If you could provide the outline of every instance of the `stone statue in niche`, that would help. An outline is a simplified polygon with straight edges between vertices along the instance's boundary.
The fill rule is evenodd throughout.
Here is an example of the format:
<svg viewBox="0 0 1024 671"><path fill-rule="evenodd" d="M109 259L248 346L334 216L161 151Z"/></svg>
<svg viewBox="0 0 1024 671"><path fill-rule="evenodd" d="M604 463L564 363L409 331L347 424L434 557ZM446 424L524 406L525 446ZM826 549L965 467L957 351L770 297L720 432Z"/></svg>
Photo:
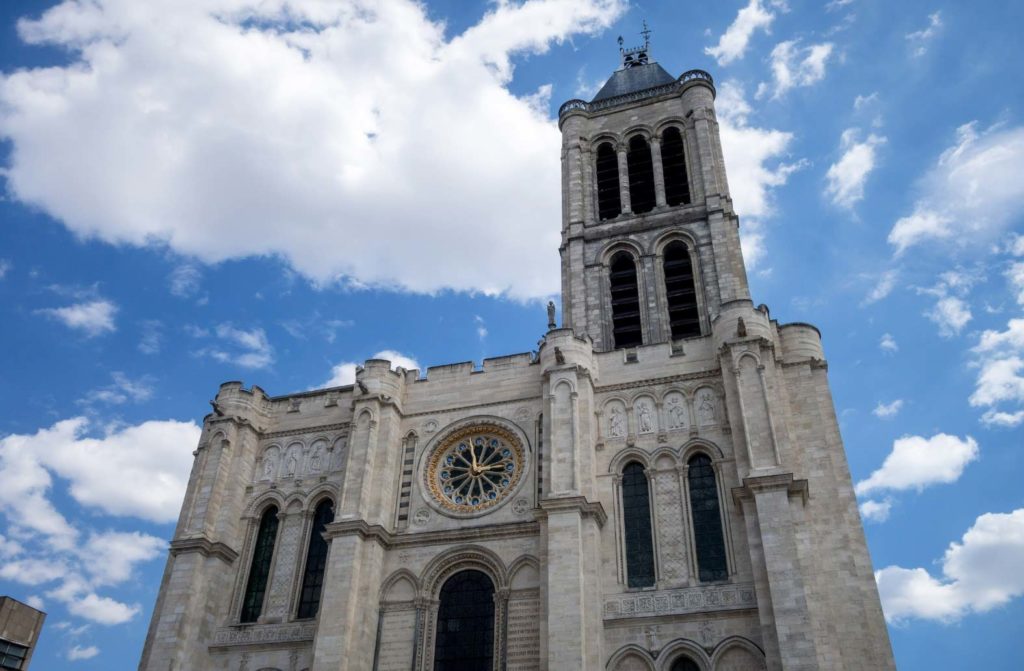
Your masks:
<svg viewBox="0 0 1024 671"><path fill-rule="evenodd" d="M698 414L701 425L715 424L716 420L716 411L713 393L708 389L704 389L699 393L698 400Z"/></svg>
<svg viewBox="0 0 1024 671"><path fill-rule="evenodd" d="M681 394L670 394L666 400L667 429L673 430L685 428L687 423L687 410Z"/></svg>
<svg viewBox="0 0 1024 671"><path fill-rule="evenodd" d="M310 459L309 472L316 473L321 470L321 449L319 445L316 445L313 449Z"/></svg>
<svg viewBox="0 0 1024 671"><path fill-rule="evenodd" d="M273 452L269 452L264 456L263 469L263 479L268 480L272 480L276 472L277 464L276 456Z"/></svg>
<svg viewBox="0 0 1024 671"><path fill-rule="evenodd" d="M626 432L625 427L625 415L621 408L614 406L610 409L609 418L609 436L613 438L619 438L624 437Z"/></svg>
<svg viewBox="0 0 1024 671"><path fill-rule="evenodd" d="M638 429L640 433L650 433L654 431L653 420L653 414L649 400L641 400L636 404L636 409L638 421Z"/></svg>
<svg viewBox="0 0 1024 671"><path fill-rule="evenodd" d="M288 458L286 462L286 466L285 477L294 477L296 473L298 466L298 462L294 450L289 453Z"/></svg>
<svg viewBox="0 0 1024 671"><path fill-rule="evenodd" d="M556 310L555 305L553 301L549 301L547 307L548 329L552 330L556 328Z"/></svg>

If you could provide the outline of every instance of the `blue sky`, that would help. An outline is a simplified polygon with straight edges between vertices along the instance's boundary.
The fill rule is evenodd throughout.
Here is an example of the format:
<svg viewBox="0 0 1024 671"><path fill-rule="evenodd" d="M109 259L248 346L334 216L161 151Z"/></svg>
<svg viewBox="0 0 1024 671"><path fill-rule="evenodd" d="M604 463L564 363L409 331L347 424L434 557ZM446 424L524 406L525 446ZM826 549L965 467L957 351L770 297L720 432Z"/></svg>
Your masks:
<svg viewBox="0 0 1024 671"><path fill-rule="evenodd" d="M652 56L673 74L700 67L715 76L725 152L754 294L781 321L809 321L823 330L830 378L900 669L969 666L1019 670L1024 601L1024 500L1021 428L1024 421L1024 95L1020 82L1024 7L1018 2L824 0L628 3L612 0L336 3L235 0L99 0L78 4L11 0L0 5L0 321L0 592L41 605L50 614L33 669L130 669L137 665L203 415L220 382L239 378L277 395L347 380L355 363L380 353L426 366L531 350L546 326L543 303L558 293L559 137L553 115L567 98L589 98L618 64L617 35L636 43L642 18L652 27Z"/></svg>

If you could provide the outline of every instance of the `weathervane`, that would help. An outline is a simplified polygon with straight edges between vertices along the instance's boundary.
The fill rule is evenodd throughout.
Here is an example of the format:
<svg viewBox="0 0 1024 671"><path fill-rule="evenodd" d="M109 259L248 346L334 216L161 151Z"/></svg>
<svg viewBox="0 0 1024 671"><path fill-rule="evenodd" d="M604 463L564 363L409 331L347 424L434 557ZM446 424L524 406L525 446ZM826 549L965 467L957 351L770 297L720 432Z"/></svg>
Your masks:
<svg viewBox="0 0 1024 671"><path fill-rule="evenodd" d="M646 65L648 62L649 40L651 32L644 19L642 23L643 29L639 34L644 37L644 42L643 46L632 47L628 49L624 48L624 38L620 35L617 40L623 60L623 67L627 68L639 65Z"/></svg>

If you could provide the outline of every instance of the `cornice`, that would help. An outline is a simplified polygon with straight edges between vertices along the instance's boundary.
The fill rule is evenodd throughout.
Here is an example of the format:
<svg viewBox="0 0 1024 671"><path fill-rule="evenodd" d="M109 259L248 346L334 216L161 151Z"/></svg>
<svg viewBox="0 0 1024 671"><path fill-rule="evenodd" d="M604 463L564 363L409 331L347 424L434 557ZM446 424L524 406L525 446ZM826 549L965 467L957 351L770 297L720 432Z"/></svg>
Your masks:
<svg viewBox="0 0 1024 671"><path fill-rule="evenodd" d="M192 553L199 553L205 557L216 557L228 564L232 564L238 556L238 552L222 542L212 541L204 537L177 539L170 543L170 556Z"/></svg>
<svg viewBox="0 0 1024 671"><path fill-rule="evenodd" d="M656 378L651 378L625 383L594 387L594 393L603 393L644 387L652 385L665 384L676 382L713 378L721 378L722 372L720 368L716 368L707 371L703 371Z"/></svg>
<svg viewBox="0 0 1024 671"><path fill-rule="evenodd" d="M543 500L539 503L540 508L539 517L546 517L553 513L571 512L575 511L579 513L581 517L593 517L602 528L608 518L601 503L588 501L585 496L571 496L567 497L551 498Z"/></svg>

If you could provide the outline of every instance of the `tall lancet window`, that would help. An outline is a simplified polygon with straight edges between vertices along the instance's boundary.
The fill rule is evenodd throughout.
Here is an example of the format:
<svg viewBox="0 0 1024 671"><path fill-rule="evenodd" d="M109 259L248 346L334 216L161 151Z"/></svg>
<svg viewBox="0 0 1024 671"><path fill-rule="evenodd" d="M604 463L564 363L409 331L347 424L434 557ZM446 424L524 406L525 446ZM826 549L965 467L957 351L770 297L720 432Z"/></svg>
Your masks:
<svg viewBox="0 0 1024 671"><path fill-rule="evenodd" d="M627 158L629 177L629 187L632 212L638 214L651 211L656 205L652 158L650 147L646 139L640 136L635 136L630 139Z"/></svg>
<svg viewBox="0 0 1024 671"><path fill-rule="evenodd" d="M240 622L245 623L256 622L261 614L271 566L278 527L278 509L274 506L270 506L264 512L261 518L254 547L251 565L241 611Z"/></svg>
<svg viewBox="0 0 1024 671"><path fill-rule="evenodd" d="M662 135L661 149L666 201L669 206L689 204L691 200L682 134L676 127L670 127Z"/></svg>
<svg viewBox="0 0 1024 671"><path fill-rule="evenodd" d="M639 462L631 462L623 468L621 488L626 557L627 583L629 587L644 587L653 585L655 581L654 557L648 483L644 467Z"/></svg>
<svg viewBox="0 0 1024 671"><path fill-rule="evenodd" d="M692 261L687 246L678 240L664 247L663 262L669 318L672 340L700 335L701 330Z"/></svg>
<svg viewBox="0 0 1024 671"><path fill-rule="evenodd" d="M700 667L691 659L687 657L681 657L672 664L670 671L700 671Z"/></svg>
<svg viewBox="0 0 1024 671"><path fill-rule="evenodd" d="M470 569L456 573L445 582L440 592L433 669L437 671L489 671L494 668L493 649L495 621L494 586L490 578L482 572Z"/></svg>
<svg viewBox="0 0 1024 671"><path fill-rule="evenodd" d="M598 146L596 167L599 219L604 220L613 218L621 214L621 207L618 158L615 149L611 143L605 142Z"/></svg>
<svg viewBox="0 0 1024 671"><path fill-rule="evenodd" d="M701 582L724 580L728 578L724 537L715 474L709 457L699 453L688 461L688 481L699 576Z"/></svg>
<svg viewBox="0 0 1024 671"><path fill-rule="evenodd" d="M297 618L302 619L315 617L318 612L327 560L328 550L328 543L323 537L326 525L333 521L334 515L333 501L326 499L317 506L314 514L300 595L300 600L297 613Z"/></svg>
<svg viewBox="0 0 1024 671"><path fill-rule="evenodd" d="M610 285L614 346L616 349L642 345L642 332L637 274L636 266L632 256L626 252L619 252L613 256L610 268Z"/></svg>

